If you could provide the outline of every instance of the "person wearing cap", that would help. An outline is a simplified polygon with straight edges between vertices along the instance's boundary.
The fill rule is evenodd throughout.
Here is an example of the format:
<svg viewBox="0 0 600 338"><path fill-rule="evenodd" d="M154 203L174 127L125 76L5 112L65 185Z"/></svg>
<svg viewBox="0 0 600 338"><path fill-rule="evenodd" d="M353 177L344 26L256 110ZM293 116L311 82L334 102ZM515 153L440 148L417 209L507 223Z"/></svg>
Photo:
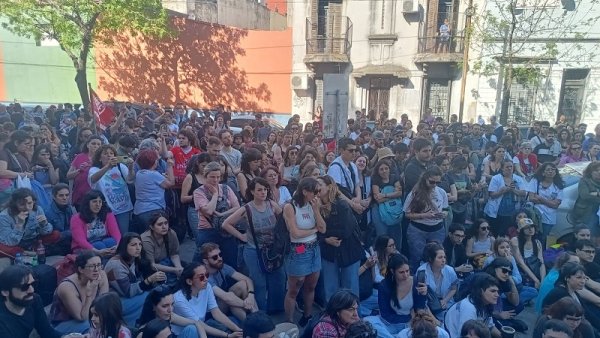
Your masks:
<svg viewBox="0 0 600 338"><path fill-rule="evenodd" d="M363 152L367 155L369 159L373 162L373 159L378 149L382 148L383 146L384 141L385 137L383 132L378 130L378 131L373 132L370 141L368 145L364 146Z"/></svg>
<svg viewBox="0 0 600 338"><path fill-rule="evenodd" d="M511 238L511 248L518 265L522 272L524 277L523 282L525 285L534 286L539 289L541 282L546 277L546 271L543 258L543 250L542 243L534 237L537 231L536 226L530 218L522 218L518 220L518 236Z"/></svg>

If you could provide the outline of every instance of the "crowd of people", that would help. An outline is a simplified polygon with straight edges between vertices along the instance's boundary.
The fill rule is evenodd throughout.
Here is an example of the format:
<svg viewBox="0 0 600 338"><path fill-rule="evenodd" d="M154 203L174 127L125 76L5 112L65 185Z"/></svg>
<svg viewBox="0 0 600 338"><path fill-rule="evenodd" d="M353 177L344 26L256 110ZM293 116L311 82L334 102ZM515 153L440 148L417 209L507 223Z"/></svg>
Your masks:
<svg viewBox="0 0 600 338"><path fill-rule="evenodd" d="M86 110L67 104L26 111L17 104L0 107L0 237L0 255L16 262L0 273L0 337L28 337L34 327L41 337L176 337L269 338L293 329L277 330L269 316L283 314L285 322L298 324L304 337L324 338L359 337L498 337L532 331L535 338L591 337L600 329L600 266L594 251L600 242L600 124L593 135L585 135L587 125L569 126L562 117L553 127L547 121L535 122L523 133L514 123L504 127L492 116L489 122L460 123L454 115L448 121L425 114L414 129L406 114L398 120L384 117L369 128L364 110L348 121L348 134L339 139L325 139L320 109L304 124L296 114L281 131L257 114L237 134L231 130L232 110L221 106L214 112L189 110L182 102L173 107L114 105L116 120L104 130L95 124ZM553 232L567 179L557 170L568 163L590 161L579 182L578 197L569 219L575 229L554 248ZM43 265L45 256L66 255L72 259L59 267L70 272L60 276L48 302L36 294L38 265L26 266L23 257ZM528 305L534 306L540 317L537 323L526 323L516 317ZM182 242L193 239L195 252L182 257Z"/></svg>

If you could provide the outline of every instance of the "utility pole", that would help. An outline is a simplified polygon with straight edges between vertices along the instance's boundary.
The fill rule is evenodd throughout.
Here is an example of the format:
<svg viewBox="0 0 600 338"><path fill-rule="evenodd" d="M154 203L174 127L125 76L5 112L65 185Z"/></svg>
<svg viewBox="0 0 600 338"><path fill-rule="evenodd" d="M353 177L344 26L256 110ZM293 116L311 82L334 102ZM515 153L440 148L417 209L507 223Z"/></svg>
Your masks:
<svg viewBox="0 0 600 338"><path fill-rule="evenodd" d="M328 96L334 96L335 102L335 108L333 111L333 119L328 120L332 123L329 125L334 128L332 137L333 136L334 140L339 140L340 136L340 127L344 130L344 126L339 126L345 121L340 121L340 96L343 95L348 96L348 92L341 92L338 88L333 92L326 92L325 95ZM337 147L337 141L336 143L336 149Z"/></svg>
<svg viewBox="0 0 600 338"><path fill-rule="evenodd" d="M466 32L465 36L463 56L462 71L462 76L460 96L459 115L459 122L463 122L466 83L468 72L469 51L470 47L470 38L471 34L470 30L472 17L474 13L473 0L469 0L469 3L466 12L465 28L464 31Z"/></svg>

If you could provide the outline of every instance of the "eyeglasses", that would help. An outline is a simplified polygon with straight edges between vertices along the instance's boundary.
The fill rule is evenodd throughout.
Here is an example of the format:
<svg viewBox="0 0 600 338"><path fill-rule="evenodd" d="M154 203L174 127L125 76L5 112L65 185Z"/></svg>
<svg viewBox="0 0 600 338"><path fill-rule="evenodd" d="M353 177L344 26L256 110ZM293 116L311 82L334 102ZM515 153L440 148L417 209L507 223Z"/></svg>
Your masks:
<svg viewBox="0 0 600 338"><path fill-rule="evenodd" d="M320 189L315 189L313 193L315 194L319 194L320 193Z"/></svg>
<svg viewBox="0 0 600 338"><path fill-rule="evenodd" d="M591 249L587 249L583 250L580 250L588 254L595 254L595 250Z"/></svg>
<svg viewBox="0 0 600 338"><path fill-rule="evenodd" d="M464 238L467 237L463 234L453 234L455 237L460 238Z"/></svg>
<svg viewBox="0 0 600 338"><path fill-rule="evenodd" d="M215 255L208 257L213 260L217 260L217 259L222 257L220 253Z"/></svg>
<svg viewBox="0 0 600 338"><path fill-rule="evenodd" d="M99 264L87 265L84 267L90 270L94 270L92 271L98 270L102 268L102 264L98 263Z"/></svg>
<svg viewBox="0 0 600 338"><path fill-rule="evenodd" d="M193 279L197 279L202 282L203 281L204 281L209 278L209 274L208 272L204 274L199 274L194 276Z"/></svg>
<svg viewBox="0 0 600 338"><path fill-rule="evenodd" d="M358 151L358 149L354 148L350 149L346 149L346 151L351 152L353 153Z"/></svg>
<svg viewBox="0 0 600 338"><path fill-rule="evenodd" d="M33 281L33 282L20 285L19 288L22 292L24 292L28 291L30 287L33 287L35 289L37 285L37 281Z"/></svg>
<svg viewBox="0 0 600 338"><path fill-rule="evenodd" d="M428 183L431 185L436 185L441 183L441 181L429 180L428 179Z"/></svg>
<svg viewBox="0 0 600 338"><path fill-rule="evenodd" d="M582 320L582 317L580 316L571 316L567 315L565 318L565 320L577 322Z"/></svg>

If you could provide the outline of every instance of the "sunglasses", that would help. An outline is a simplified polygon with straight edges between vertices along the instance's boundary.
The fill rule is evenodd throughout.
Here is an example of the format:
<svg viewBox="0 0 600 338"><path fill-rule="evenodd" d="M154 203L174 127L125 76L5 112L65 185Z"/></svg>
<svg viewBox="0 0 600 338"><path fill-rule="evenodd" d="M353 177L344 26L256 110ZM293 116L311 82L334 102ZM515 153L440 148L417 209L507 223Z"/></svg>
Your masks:
<svg viewBox="0 0 600 338"><path fill-rule="evenodd" d="M23 284L18 287L22 292L24 292L28 291L30 287L33 287L35 289L37 285L37 281L33 281L35 282Z"/></svg>
<svg viewBox="0 0 600 338"><path fill-rule="evenodd" d="M484 227L480 227L480 230L485 231L489 230L489 227L485 226Z"/></svg>
<svg viewBox="0 0 600 338"><path fill-rule="evenodd" d="M428 179L428 183L431 185L436 185L441 183L441 181L429 180Z"/></svg>
<svg viewBox="0 0 600 338"><path fill-rule="evenodd" d="M217 259L222 257L221 254L218 254L208 257L213 260L217 260Z"/></svg>
<svg viewBox="0 0 600 338"><path fill-rule="evenodd" d="M512 274L512 270L507 268L501 268L502 273L506 274L510 274L508 275Z"/></svg>
<svg viewBox="0 0 600 338"><path fill-rule="evenodd" d="M195 278L192 279L197 279L202 282L203 281L204 281L209 278L209 274L208 272L204 274L199 274L193 277Z"/></svg>

